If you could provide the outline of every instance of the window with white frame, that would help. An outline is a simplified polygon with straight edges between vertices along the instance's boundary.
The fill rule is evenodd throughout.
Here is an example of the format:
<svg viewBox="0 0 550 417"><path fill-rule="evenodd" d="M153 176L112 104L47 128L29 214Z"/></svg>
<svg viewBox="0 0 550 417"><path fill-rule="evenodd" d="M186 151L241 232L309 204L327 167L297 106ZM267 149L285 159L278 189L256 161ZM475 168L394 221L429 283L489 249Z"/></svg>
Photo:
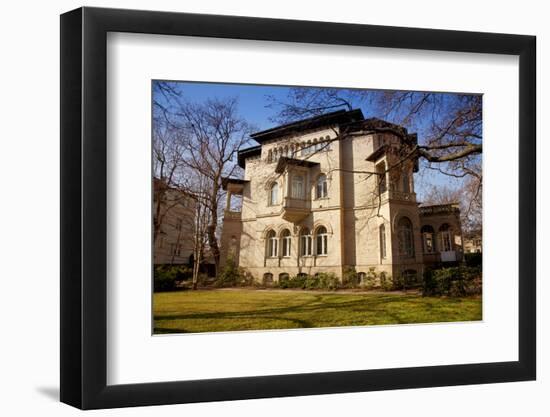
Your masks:
<svg viewBox="0 0 550 417"><path fill-rule="evenodd" d="M323 226L321 226L317 228L316 233L316 254L319 255L327 255L328 251L328 238L327 229Z"/></svg>
<svg viewBox="0 0 550 417"><path fill-rule="evenodd" d="M440 240L440 251L443 252L447 252L452 251L452 244L450 226L446 223L439 228Z"/></svg>
<svg viewBox="0 0 550 417"><path fill-rule="evenodd" d="M282 248L282 256L285 257L290 257L291 255L291 235L289 229L284 229L281 234Z"/></svg>
<svg viewBox="0 0 550 417"><path fill-rule="evenodd" d="M309 229L305 228L301 230L300 237L300 252L301 256L311 256L312 254L312 237L310 233Z"/></svg>
<svg viewBox="0 0 550 417"><path fill-rule="evenodd" d="M267 240L267 254L266 252L267 257L271 257L272 258L277 257L278 251L278 240L275 231L271 230L266 234Z"/></svg>
<svg viewBox="0 0 550 417"><path fill-rule="evenodd" d="M279 199L278 195L279 189L278 182L277 184L276 182L272 184L270 188L269 201L269 205L275 205L279 203Z"/></svg>
<svg viewBox="0 0 550 417"><path fill-rule="evenodd" d="M435 233L433 227L429 225L422 226L421 233L423 241L423 245L424 253L434 253L435 251L434 238Z"/></svg>
<svg viewBox="0 0 550 417"><path fill-rule="evenodd" d="M293 175L292 177L291 190L291 197L294 198L303 199L304 197L304 186L305 188L304 180L304 176L299 174L297 175Z"/></svg>
<svg viewBox="0 0 550 417"><path fill-rule="evenodd" d="M325 174L321 174L317 179L316 188L316 199L325 198L328 196L327 179L326 175Z"/></svg>

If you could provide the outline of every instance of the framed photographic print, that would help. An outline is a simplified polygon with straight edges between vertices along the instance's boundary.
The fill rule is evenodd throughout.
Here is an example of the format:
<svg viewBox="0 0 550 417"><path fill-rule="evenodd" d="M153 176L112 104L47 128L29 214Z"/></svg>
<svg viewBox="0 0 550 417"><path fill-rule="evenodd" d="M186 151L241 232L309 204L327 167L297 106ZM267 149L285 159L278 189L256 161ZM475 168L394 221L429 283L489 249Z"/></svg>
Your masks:
<svg viewBox="0 0 550 417"><path fill-rule="evenodd" d="M535 267L535 37L526 36L227 16L90 8L83 8L61 15L61 401L87 409L533 380L536 374Z"/></svg>

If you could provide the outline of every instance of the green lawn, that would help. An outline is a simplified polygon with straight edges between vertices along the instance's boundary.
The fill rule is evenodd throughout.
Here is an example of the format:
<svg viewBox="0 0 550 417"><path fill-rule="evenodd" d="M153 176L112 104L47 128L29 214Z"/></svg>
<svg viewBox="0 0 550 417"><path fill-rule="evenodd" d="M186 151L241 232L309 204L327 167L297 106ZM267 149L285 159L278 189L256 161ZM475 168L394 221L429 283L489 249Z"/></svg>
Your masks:
<svg viewBox="0 0 550 417"><path fill-rule="evenodd" d="M154 315L154 333L187 333L244 330L277 329L393 324L482 320L481 298L453 298L423 297L417 294L391 293L330 293L309 291L232 289L230 290L207 290L155 293L153 301Z"/></svg>

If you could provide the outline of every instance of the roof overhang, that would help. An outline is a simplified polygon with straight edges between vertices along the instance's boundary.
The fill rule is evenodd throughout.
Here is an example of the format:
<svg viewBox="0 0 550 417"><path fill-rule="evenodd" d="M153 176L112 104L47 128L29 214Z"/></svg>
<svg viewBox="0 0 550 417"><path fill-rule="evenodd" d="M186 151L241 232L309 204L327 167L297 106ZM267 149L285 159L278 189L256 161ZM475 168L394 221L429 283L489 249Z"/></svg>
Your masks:
<svg viewBox="0 0 550 417"><path fill-rule="evenodd" d="M230 191L233 193L238 193L242 192L243 189L245 184L249 183L249 180L240 179L234 178L229 178L225 177L223 178L222 179L222 189L225 191Z"/></svg>
<svg viewBox="0 0 550 417"><path fill-rule="evenodd" d="M244 169L245 168L246 158L257 156L261 156L261 145L260 145L252 147L241 150L238 151L237 156L238 165L242 168Z"/></svg>
<svg viewBox="0 0 550 417"><path fill-rule="evenodd" d="M275 172L280 174L284 172L287 166L296 166L310 168L320 165L319 163L306 160L295 159L293 158L281 157L278 162L275 168Z"/></svg>
<svg viewBox="0 0 550 417"><path fill-rule="evenodd" d="M260 144L266 141L280 137L301 132L308 130L315 129L327 126L333 126L351 123L360 121L364 119L363 112L359 109L354 109L352 110L340 110L333 112L320 115L279 126L252 134L251 138L255 140Z"/></svg>

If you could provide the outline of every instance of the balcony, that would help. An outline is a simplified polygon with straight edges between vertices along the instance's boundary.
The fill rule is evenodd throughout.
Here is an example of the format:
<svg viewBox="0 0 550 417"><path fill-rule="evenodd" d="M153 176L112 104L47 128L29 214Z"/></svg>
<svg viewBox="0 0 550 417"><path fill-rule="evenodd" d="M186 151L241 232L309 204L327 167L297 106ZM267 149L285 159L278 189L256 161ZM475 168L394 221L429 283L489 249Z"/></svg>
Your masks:
<svg viewBox="0 0 550 417"><path fill-rule="evenodd" d="M285 197L283 203L283 210L282 217L289 222L296 223L302 220L310 214L311 210L311 201L305 199L289 197Z"/></svg>

